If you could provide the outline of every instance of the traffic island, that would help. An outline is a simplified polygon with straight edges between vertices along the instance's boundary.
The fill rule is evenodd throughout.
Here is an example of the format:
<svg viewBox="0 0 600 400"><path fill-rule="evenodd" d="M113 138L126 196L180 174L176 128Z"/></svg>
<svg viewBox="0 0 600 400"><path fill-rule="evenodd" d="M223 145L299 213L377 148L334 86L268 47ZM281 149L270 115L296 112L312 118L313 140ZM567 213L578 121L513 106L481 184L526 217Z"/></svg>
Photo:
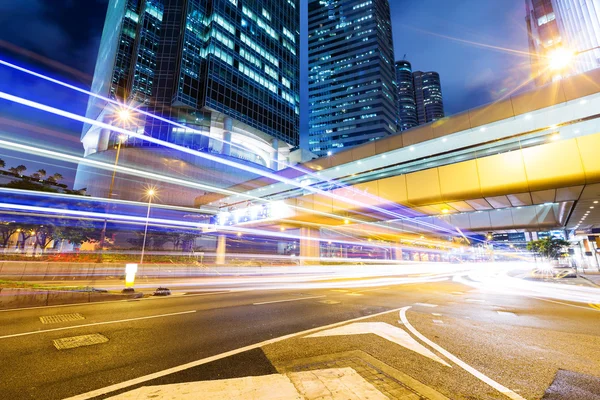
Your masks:
<svg viewBox="0 0 600 400"><path fill-rule="evenodd" d="M50 306L111 301L126 300L143 297L143 293L122 293L90 288L66 287L56 287L48 288L22 282L12 282L8 284L4 282L0 284L0 309L13 309L33 307Z"/></svg>

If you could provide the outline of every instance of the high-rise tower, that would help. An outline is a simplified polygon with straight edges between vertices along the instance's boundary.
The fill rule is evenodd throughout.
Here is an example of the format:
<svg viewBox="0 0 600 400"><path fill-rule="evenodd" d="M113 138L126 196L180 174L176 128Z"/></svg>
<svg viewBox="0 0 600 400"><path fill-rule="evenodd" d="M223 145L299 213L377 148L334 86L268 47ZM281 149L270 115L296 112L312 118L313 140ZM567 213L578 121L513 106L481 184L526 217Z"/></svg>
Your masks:
<svg viewBox="0 0 600 400"><path fill-rule="evenodd" d="M221 0L110 0L92 89L95 93L139 107L207 134L199 134L150 118L142 119L135 128L144 134L193 149L222 153L227 156L246 158L250 152L256 161L270 167L270 158L299 144L299 0L265 0L245 1ZM114 139L109 133L95 127L85 126L82 138L87 155L105 150ZM105 121L113 119L114 107L92 97L86 116ZM151 147L149 143L140 139L130 138L126 146ZM216 139L238 144L232 147Z"/></svg>
<svg viewBox="0 0 600 400"><path fill-rule="evenodd" d="M419 125L431 122L445 117L440 77L437 72L428 72L414 71L413 76L418 121Z"/></svg>
<svg viewBox="0 0 600 400"><path fill-rule="evenodd" d="M159 175L168 175L217 187L228 187L257 177L257 170L277 170L283 168L291 150L299 144L299 48L300 0L110 0L92 86L92 92L161 117L160 119L133 111L127 121L121 121L122 107L91 96L87 111L88 118L101 122L128 126L128 130L168 143L158 144L133 136L123 139L109 129L92 124L84 126L81 138L86 158L112 165L120 148L119 164ZM129 175L120 171L113 180L111 174L97 169L84 160L78 167L76 187L87 187L90 194L96 196L112 195L121 199L138 200L148 181L161 187L163 202L180 205L193 205L198 190ZM173 148L172 144L199 152L195 154ZM124 140L122 147L115 145Z"/></svg>
<svg viewBox="0 0 600 400"><path fill-rule="evenodd" d="M568 49L576 54L571 64L568 74L573 74L582 73L593 69L600 68L600 0L553 0L553 8L555 13L559 31Z"/></svg>
<svg viewBox="0 0 600 400"><path fill-rule="evenodd" d="M398 125L401 131L409 129L418 125L417 110L415 98L415 93L413 79L412 66L408 61L404 60L395 62L396 70L396 79L398 103Z"/></svg>
<svg viewBox="0 0 600 400"><path fill-rule="evenodd" d="M397 112L393 44L388 0L309 0L309 151L321 156L395 133Z"/></svg>
<svg viewBox="0 0 600 400"><path fill-rule="evenodd" d="M532 73L532 77L538 85L544 84L552 80L556 72L549 69L548 59L553 52L564 45L562 36L559 32L553 5L552 0L525 0L527 13L526 18L527 29L529 37L529 48Z"/></svg>

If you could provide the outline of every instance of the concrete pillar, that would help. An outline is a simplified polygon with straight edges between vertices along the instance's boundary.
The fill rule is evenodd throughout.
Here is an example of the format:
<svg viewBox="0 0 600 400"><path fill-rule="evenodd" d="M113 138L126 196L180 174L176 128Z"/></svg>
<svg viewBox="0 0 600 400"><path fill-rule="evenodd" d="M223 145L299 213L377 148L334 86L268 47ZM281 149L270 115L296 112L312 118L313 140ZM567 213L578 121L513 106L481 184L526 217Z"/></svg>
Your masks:
<svg viewBox="0 0 600 400"><path fill-rule="evenodd" d="M402 249L398 243L393 249L394 250L393 259L397 261L401 261L403 260L403 256Z"/></svg>
<svg viewBox="0 0 600 400"><path fill-rule="evenodd" d="M301 264L305 265L318 264L320 263L320 230L315 228L302 227L300 230L300 254Z"/></svg>
<svg viewBox="0 0 600 400"><path fill-rule="evenodd" d="M215 262L216 265L223 265L225 264L226 252L226 236L222 234L218 236L217 241L216 257Z"/></svg>
<svg viewBox="0 0 600 400"><path fill-rule="evenodd" d="M271 144L273 149L271 157L271 169L275 170L275 171L279 170L279 143L278 139L272 139Z"/></svg>
<svg viewBox="0 0 600 400"><path fill-rule="evenodd" d="M225 117L224 120L223 142L222 151L221 153L224 155L229 156L231 155L231 138L232 134L231 132L233 128L233 121L230 117Z"/></svg>

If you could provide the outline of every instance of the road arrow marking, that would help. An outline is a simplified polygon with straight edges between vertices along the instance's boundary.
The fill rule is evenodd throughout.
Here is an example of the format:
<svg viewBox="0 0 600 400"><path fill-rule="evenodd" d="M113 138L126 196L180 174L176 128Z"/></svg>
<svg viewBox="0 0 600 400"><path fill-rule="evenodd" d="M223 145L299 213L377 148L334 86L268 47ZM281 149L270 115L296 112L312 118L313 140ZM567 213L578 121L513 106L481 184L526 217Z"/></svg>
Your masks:
<svg viewBox="0 0 600 400"><path fill-rule="evenodd" d="M307 336L307 338L354 335L367 334L374 334L422 355L442 364L448 367L452 367L449 364L422 345L414 339L406 332L399 328L383 322L369 322L365 323L355 323L323 331Z"/></svg>

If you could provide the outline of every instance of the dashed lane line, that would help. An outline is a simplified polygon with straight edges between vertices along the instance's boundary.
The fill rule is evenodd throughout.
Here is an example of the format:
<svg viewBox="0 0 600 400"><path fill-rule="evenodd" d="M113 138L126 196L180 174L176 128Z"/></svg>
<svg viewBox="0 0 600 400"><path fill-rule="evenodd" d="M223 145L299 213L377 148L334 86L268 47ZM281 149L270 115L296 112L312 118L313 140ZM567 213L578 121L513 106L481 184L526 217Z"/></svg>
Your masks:
<svg viewBox="0 0 600 400"><path fill-rule="evenodd" d="M402 309L397 308L388 311L364 316L324 326L318 327L268 340L243 347L223 353L205 358L192 362L168 369L144 376L78 395L63 400L85 400L94 398L132 386L146 382L168 375L235 355L289 339L296 337L308 335L322 330L329 329L339 326L392 313L396 313Z"/></svg>
<svg viewBox="0 0 600 400"><path fill-rule="evenodd" d="M317 296L305 297L289 299L272 301L254 303L252 304L256 306L260 305L271 304L277 303L288 302L289 302L305 300L312 299L327 297L324 295L320 296Z"/></svg>
<svg viewBox="0 0 600 400"><path fill-rule="evenodd" d="M181 315L186 314L194 313L197 311L195 310L180 312L157 315L118 320L109 321L93 323L80 325L65 327L51 329L34 331L20 333L2 336L0 336L0 339L4 339L18 337L51 332L75 329L94 326L113 324L135 321L158 318Z"/></svg>
<svg viewBox="0 0 600 400"><path fill-rule="evenodd" d="M407 319L406 312L412 306L407 306L400 309L400 318L410 332L422 341L471 374L500 392L509 398L515 400L527 400L515 392L495 381L469 365L435 343L427 338L414 328Z"/></svg>
<svg viewBox="0 0 600 400"><path fill-rule="evenodd" d="M414 307L415 306L425 307L434 308L439 306L435 304L423 303L414 303Z"/></svg>

